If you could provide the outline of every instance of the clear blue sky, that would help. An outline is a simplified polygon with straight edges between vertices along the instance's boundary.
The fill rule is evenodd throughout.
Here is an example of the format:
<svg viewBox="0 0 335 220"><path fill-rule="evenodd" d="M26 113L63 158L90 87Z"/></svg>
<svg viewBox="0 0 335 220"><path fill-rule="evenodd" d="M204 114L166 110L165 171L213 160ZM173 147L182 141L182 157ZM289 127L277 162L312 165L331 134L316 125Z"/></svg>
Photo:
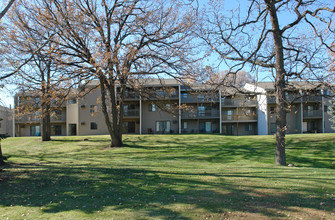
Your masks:
<svg viewBox="0 0 335 220"><path fill-rule="evenodd" d="M13 106L13 91L11 92L7 91L12 90L16 87L10 86L8 86L6 91L6 89L0 90L0 105L2 105L9 106L11 103ZM246 10L249 5L250 2L246 0L225 0L227 1L222 1L225 9L228 10L232 8L236 8L239 4L242 12ZM283 26L291 22L293 18L293 17L289 12L283 11L279 16L279 18L281 26ZM267 72L262 72L259 77L260 82L261 81L268 81L272 78L269 77L271 74ZM201 11L201 8L207 4L207 3L212 0L198 0L199 4L199 8ZM329 7L333 8L335 4L333 0L324 0L321 2L327 3ZM219 71L222 71L227 69L226 65L221 65ZM211 58L208 62L214 62L215 58ZM1 1L6 3L9 1L5 0L1 0ZM4 7L3 4L0 6L0 10ZM248 71L247 68L246 71Z"/></svg>

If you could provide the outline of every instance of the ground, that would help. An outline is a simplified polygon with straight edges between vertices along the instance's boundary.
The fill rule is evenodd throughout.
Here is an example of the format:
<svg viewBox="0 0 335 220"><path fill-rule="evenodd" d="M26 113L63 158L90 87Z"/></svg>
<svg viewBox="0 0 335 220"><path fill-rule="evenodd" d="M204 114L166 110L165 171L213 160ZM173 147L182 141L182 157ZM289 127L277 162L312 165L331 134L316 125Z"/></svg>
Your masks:
<svg viewBox="0 0 335 220"><path fill-rule="evenodd" d="M331 134L287 135L287 163L294 163L296 167L282 167L274 165L275 140L273 136L253 136L235 137L216 135L124 135L125 148L108 148L109 141L108 136L53 137L51 142L41 142L39 137L9 138L2 142L3 154L8 157L8 165L2 168L0 175L0 219L244 219L335 219L335 135Z"/></svg>

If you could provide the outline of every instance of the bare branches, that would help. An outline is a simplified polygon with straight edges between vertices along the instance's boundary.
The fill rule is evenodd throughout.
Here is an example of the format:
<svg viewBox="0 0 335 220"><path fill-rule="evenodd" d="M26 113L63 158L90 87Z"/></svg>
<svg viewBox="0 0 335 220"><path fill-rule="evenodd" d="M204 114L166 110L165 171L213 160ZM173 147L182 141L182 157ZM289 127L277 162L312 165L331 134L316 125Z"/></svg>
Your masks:
<svg viewBox="0 0 335 220"><path fill-rule="evenodd" d="M10 0L9 2L3 10L3 11L0 12L0 21L8 11L12 5L15 1L16 0Z"/></svg>

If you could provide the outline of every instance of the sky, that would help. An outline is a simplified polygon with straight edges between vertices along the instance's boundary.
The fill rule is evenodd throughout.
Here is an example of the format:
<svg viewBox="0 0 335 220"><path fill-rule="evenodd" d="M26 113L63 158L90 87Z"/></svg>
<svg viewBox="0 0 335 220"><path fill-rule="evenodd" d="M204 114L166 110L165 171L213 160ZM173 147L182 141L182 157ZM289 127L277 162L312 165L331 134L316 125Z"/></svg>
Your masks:
<svg viewBox="0 0 335 220"><path fill-rule="evenodd" d="M4 105L8 107L11 105L13 106L13 94L15 91L13 86L7 86L7 89L0 89L0 105ZM231 8L236 8L236 6L240 5L241 9L241 11L245 11L246 7L250 4L245 4L250 2L247 0L225 0L223 4L224 8L228 10ZM288 12L284 12L279 15L279 17L280 23L283 25L288 24L293 19L291 15L290 17ZM268 72L262 72L259 76L259 81L270 81L271 77L268 76L272 75ZM210 0L198 0L200 8L206 5ZM329 3L329 6L333 5L334 8L334 4L333 0L324 0L324 2ZM222 65L218 71L222 71L227 69L227 67L223 65ZM215 58L211 57L208 63L212 62L216 62ZM6 3L9 1L5 0L0 0L2 3L3 1ZM0 5L0 9L1 11L4 6Z"/></svg>

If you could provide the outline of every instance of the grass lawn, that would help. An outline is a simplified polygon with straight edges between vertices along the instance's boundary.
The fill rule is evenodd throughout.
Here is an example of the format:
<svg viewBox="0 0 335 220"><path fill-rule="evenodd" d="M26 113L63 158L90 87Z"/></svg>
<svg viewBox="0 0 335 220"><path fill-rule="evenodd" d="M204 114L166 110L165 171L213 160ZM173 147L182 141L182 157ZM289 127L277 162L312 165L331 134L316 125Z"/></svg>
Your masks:
<svg viewBox="0 0 335 220"><path fill-rule="evenodd" d="M3 167L0 173L0 219L182 219L279 219L335 219L335 134L287 135L287 163L294 163L298 167L279 167L274 164L275 141L273 136L253 136L235 137L216 135L124 135L124 148L107 148L109 141L108 136L68 137L53 137L53 141L43 143L36 137L8 138L2 142L3 154L9 157L7 166Z"/></svg>

